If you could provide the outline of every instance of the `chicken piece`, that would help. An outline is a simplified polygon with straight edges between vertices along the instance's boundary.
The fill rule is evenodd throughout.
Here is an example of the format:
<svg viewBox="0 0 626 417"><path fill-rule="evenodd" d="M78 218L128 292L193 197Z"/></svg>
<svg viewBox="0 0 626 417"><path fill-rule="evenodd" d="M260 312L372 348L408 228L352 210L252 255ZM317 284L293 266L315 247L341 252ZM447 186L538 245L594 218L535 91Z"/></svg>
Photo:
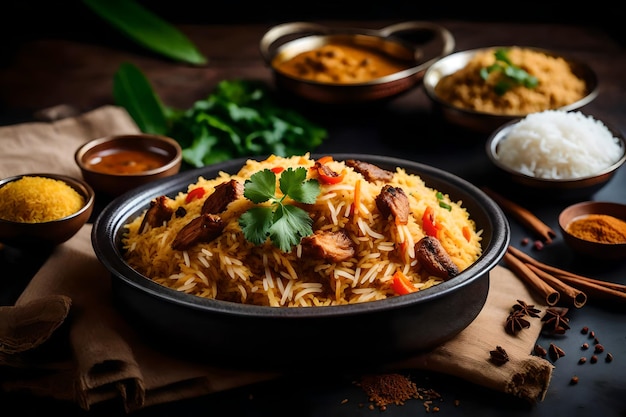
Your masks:
<svg viewBox="0 0 626 417"><path fill-rule="evenodd" d="M172 243L171 246L174 250L186 250L200 242L209 242L220 235L225 226L222 220L219 216L213 214L205 213L192 220L179 231Z"/></svg>
<svg viewBox="0 0 626 417"><path fill-rule="evenodd" d="M378 181L389 182L393 178L394 174L393 172L383 169L373 164L357 160L346 160L345 163L347 166L352 167L355 171L359 173L369 182L374 182Z"/></svg>
<svg viewBox="0 0 626 417"><path fill-rule="evenodd" d="M231 180L220 184L215 187L213 193L206 198L202 208L201 213L206 214L218 214L225 210L228 205L232 202L243 196L244 186L236 180L232 179Z"/></svg>
<svg viewBox="0 0 626 417"><path fill-rule="evenodd" d="M385 219L391 215L394 217L396 224L401 225L407 225L410 211L408 198L402 189L398 187L394 187L390 185L384 185L381 189L381 191L375 199L376 205L378 209Z"/></svg>
<svg viewBox="0 0 626 417"><path fill-rule="evenodd" d="M150 206L145 214L138 231L139 234L143 233L147 228L148 226L153 227L161 226L171 218L174 212L173 208L169 204L171 200L168 197L163 195L156 198L150 202Z"/></svg>
<svg viewBox="0 0 626 417"><path fill-rule="evenodd" d="M312 235L301 238L302 251L306 254L320 259L324 259L330 262L340 262L349 259L354 255L355 251L353 244L349 237L343 231L331 232L318 231Z"/></svg>
<svg viewBox="0 0 626 417"><path fill-rule="evenodd" d="M426 236L418 241L415 246L416 257L424 269L434 276L447 280L459 274L459 270L456 264L452 260L439 240L430 236Z"/></svg>

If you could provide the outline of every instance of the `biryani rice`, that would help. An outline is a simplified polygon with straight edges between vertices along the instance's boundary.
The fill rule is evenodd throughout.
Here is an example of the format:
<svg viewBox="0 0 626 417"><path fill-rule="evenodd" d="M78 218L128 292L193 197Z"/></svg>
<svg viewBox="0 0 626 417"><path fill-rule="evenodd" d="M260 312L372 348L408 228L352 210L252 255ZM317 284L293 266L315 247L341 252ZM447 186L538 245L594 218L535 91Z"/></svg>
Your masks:
<svg viewBox="0 0 626 417"><path fill-rule="evenodd" d="M391 286L393 274L400 269L420 291L441 282L440 278L429 276L415 260L414 243L426 235L420 221L427 206L433 208L436 221L443 225L439 239L455 264L463 271L481 255L481 234L460 201L453 201L427 186L420 177L397 167L391 185L402 188L408 196L412 215L407 225L398 225L381 216L375 205L375 198L380 192L382 182L368 183L363 176L339 160L328 163L335 172L345 171L345 177L339 184L321 186L321 192L314 204L306 207L313 220L313 230L345 231L356 246L355 256L346 261L334 263L303 256L299 245L289 252L283 252L268 242L257 247L245 239L238 222L240 216L254 204L243 197L232 202L220 215L225 225L222 235L210 242L199 243L184 251L173 250L171 244L178 232L192 219L199 215L204 201L214 187L230 179L236 179L242 183L256 172L277 167L313 167L315 161L307 155L286 158L274 156L262 161L250 160L234 175L222 172L214 180L201 177L173 199L172 208L185 207L186 215L181 218L174 216L166 224L138 233L144 214L127 223L123 240L126 262L140 273L160 284L192 295L255 305L292 307L340 305L379 300L396 295ZM187 192L202 186L207 191L203 198L186 203ZM354 216L351 212L357 183L360 187L360 202ZM440 200L450 206L450 211L440 205Z"/></svg>

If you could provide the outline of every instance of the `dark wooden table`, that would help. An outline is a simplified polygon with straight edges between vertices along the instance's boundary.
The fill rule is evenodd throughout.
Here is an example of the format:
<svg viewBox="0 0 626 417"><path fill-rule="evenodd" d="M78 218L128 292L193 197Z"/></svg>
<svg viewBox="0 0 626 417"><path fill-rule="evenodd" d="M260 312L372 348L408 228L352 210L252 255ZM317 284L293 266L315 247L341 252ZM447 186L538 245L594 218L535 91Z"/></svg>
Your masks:
<svg viewBox="0 0 626 417"><path fill-rule="evenodd" d="M131 61L143 70L164 102L172 107L187 108L196 100L205 97L221 79L244 77L272 81L271 73L259 54L258 41L270 25L265 23L182 25L182 29L212 61L206 68L197 68L171 62L145 52L111 31L98 36L65 33L61 36L34 37L12 45L4 56L0 70L0 122L4 124L33 120L37 112L48 107L67 103L82 112L112 102L112 76L122 62ZM626 316L624 311L593 302L571 314L572 333L558 343L570 354L558 361L546 400L533 406L511 397L445 375L417 372L413 375L419 384L435 389L444 395L438 414L442 416L480 415L485 416L625 416L626 409ZM484 152L485 135L466 132L446 126L431 113L430 105L422 88L418 87L385 105L327 110L319 106L295 103L295 107L328 128L330 137L317 151L326 153L349 152L380 154L405 158L442 168L480 185L490 184L495 178ZM600 96L582 110L626 131L625 49L621 42L603 25L499 22L473 22L443 19L436 21L453 32L458 50L494 45L521 45L548 48L588 62L597 73L600 81ZM351 376L334 373L317 364L309 380L295 382L286 379L141 411L135 415L156 416L189 416L206 415L217 409L234 416L364 416L379 412L358 405L368 402L365 394L353 384ZM588 262L573 255L558 236L554 243L532 254L538 259L576 272L626 284L626 265ZM113 415L115 410L105 406L86 413L73 406L19 394L0 394L1 410L20 410L18 415L37 415L54 412L69 416ZM581 366L577 364L582 337L577 331L584 326L593 329L616 359L612 362ZM512 195L516 200L532 210L557 231L557 213L572 201L546 197ZM0 263L0 302L10 304L19 293L20 285L5 275L24 254L4 254ZM626 203L626 168L622 168L607 186L588 198ZM421 402L412 401L402 406L391 406L384 412L388 417L426 414ZM319 22L336 25L380 28L393 21ZM512 244L517 245L530 233L512 220ZM573 374L579 375L580 383L571 387L569 381ZM546 345L551 341L541 336L540 343ZM36 263L25 274L35 272Z"/></svg>

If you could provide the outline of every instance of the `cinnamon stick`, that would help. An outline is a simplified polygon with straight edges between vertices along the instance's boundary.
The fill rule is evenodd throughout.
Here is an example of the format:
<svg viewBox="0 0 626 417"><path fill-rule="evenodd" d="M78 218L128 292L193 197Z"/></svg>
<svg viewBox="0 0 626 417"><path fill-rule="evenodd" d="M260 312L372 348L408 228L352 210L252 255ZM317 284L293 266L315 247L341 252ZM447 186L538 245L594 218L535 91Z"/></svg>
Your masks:
<svg viewBox="0 0 626 417"><path fill-rule="evenodd" d="M504 256L503 260L515 274L534 289L545 301L550 306L556 305L560 298L560 293L542 279L523 262L508 251L507 251Z"/></svg>
<svg viewBox="0 0 626 417"><path fill-rule="evenodd" d="M587 296L584 292L564 282L558 278L530 263L525 264L544 281L557 290L561 294L560 300L565 301L577 308L580 308L586 304Z"/></svg>
<svg viewBox="0 0 626 417"><path fill-rule="evenodd" d="M556 232L551 227L546 224L527 209L510 200L490 189L486 187L482 187L482 190L496 202L502 209L513 217L523 225L531 230L537 235L543 238L546 243L551 243L553 238L557 236Z"/></svg>
<svg viewBox="0 0 626 417"><path fill-rule="evenodd" d="M545 271L564 282L583 291L589 296L599 299L626 302L626 285L592 278L576 274L544 263L533 258L520 250L513 247L509 246L507 253L509 253L522 262L533 265L540 269Z"/></svg>

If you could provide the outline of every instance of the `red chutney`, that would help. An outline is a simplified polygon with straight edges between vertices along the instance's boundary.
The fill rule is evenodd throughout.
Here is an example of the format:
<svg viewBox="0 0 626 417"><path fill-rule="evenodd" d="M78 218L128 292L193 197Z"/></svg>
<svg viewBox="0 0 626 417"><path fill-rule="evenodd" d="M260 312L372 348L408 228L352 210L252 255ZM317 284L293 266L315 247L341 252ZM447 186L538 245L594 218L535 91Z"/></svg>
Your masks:
<svg viewBox="0 0 626 417"><path fill-rule="evenodd" d="M132 174L139 173L155 169L167 164L168 158L166 154L158 152L156 148L154 152L149 152L131 149L119 148L94 154L87 163L88 167L95 171L112 174Z"/></svg>

